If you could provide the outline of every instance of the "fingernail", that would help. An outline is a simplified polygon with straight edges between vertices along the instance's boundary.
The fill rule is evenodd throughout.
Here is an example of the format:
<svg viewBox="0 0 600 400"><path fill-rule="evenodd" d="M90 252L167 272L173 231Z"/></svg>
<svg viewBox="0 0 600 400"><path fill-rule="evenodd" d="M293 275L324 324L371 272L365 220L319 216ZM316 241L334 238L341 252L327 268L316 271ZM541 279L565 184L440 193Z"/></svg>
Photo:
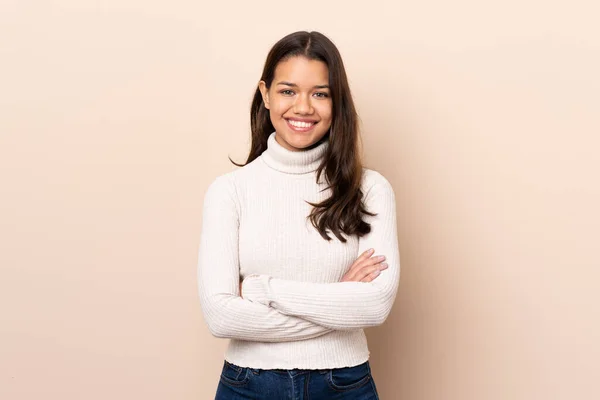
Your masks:
<svg viewBox="0 0 600 400"><path fill-rule="evenodd" d="M373 272L373 275L378 276L380 274L380 270L377 270Z"/></svg>
<svg viewBox="0 0 600 400"><path fill-rule="evenodd" d="M378 259L381 260L385 260L385 256L379 256Z"/></svg>
<svg viewBox="0 0 600 400"><path fill-rule="evenodd" d="M385 269L388 268L388 264L386 263L382 263L381 265L381 269Z"/></svg>
<svg viewBox="0 0 600 400"><path fill-rule="evenodd" d="M374 249L372 248L368 250L368 253L373 253L374 251Z"/></svg>

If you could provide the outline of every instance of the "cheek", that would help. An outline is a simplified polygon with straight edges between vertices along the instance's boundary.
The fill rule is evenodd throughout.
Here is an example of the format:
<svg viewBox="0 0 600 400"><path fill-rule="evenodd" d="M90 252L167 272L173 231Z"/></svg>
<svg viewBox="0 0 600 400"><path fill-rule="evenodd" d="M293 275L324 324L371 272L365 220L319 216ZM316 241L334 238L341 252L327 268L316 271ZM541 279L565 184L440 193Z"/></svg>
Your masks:
<svg viewBox="0 0 600 400"><path fill-rule="evenodd" d="M272 117L279 117L289 109L290 105L285 100L277 99L273 99L275 100L270 103L270 112Z"/></svg>
<svg viewBox="0 0 600 400"><path fill-rule="evenodd" d="M332 105L333 104L330 103L326 104L322 104L318 109L319 114L322 119L327 120L331 119L332 113Z"/></svg>
<svg viewBox="0 0 600 400"><path fill-rule="evenodd" d="M272 104L269 110L269 115L272 123L275 124L279 119L281 115L276 107Z"/></svg>

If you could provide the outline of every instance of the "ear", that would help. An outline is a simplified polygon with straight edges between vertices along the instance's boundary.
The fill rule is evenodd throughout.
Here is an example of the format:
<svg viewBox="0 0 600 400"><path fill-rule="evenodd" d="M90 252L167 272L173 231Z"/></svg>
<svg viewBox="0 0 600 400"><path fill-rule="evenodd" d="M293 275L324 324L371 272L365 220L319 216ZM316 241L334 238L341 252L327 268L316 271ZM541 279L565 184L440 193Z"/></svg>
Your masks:
<svg viewBox="0 0 600 400"><path fill-rule="evenodd" d="M266 84L262 79L259 83L259 89L261 93L265 107L266 109L270 109L269 100L269 95L268 90L266 86Z"/></svg>

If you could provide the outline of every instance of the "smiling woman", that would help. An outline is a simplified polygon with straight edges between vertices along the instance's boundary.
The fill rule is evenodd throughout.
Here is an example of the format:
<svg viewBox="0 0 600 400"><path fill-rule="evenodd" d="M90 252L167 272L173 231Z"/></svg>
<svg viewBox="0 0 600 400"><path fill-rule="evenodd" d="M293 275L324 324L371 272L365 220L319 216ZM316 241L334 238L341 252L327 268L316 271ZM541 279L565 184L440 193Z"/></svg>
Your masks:
<svg viewBox="0 0 600 400"><path fill-rule="evenodd" d="M205 194L198 268L198 287L205 320L214 337L230 338L216 394L218 400L245 399L378 399L377 391L370 367L365 328L382 324L390 312L398 288L400 271L394 190L380 173L362 166L358 145L358 120L341 57L335 45L319 32L295 32L278 41L269 53L251 105L251 151L245 164L235 164L242 167L218 177L209 186Z"/></svg>
<svg viewBox="0 0 600 400"><path fill-rule="evenodd" d="M327 64L318 60L312 60L301 55L292 57L284 61L279 62L275 70L274 82L269 89L264 81L260 80L259 87L265 106L268 110L271 121L277 133L275 138L280 145L291 151L300 151L314 143L318 143L328 132L331 126L332 106L331 98L329 94L329 74Z"/></svg>

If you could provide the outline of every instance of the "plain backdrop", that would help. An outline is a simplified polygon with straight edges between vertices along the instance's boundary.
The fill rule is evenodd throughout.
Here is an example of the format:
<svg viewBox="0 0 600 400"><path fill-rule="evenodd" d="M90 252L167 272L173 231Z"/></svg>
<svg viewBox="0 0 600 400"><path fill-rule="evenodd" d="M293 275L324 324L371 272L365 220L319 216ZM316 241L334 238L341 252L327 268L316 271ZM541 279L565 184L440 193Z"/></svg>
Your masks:
<svg viewBox="0 0 600 400"><path fill-rule="evenodd" d="M204 191L215 177L236 168L227 157L243 163L249 148L249 106L269 48L284 35L299 30L318 30L333 39L342 54L361 119L365 164L386 176L396 191L402 277L396 304L385 325L367 330L373 371L382 400L562 400L599 398L600 276L600 156L600 39L597 1L473 0L404 2L372 1L236 2L111 0L99 2L75 0L2 0L0 12L0 398L8 400L58 399L189 400L214 398L227 340L212 338L202 318L195 280Z"/></svg>

